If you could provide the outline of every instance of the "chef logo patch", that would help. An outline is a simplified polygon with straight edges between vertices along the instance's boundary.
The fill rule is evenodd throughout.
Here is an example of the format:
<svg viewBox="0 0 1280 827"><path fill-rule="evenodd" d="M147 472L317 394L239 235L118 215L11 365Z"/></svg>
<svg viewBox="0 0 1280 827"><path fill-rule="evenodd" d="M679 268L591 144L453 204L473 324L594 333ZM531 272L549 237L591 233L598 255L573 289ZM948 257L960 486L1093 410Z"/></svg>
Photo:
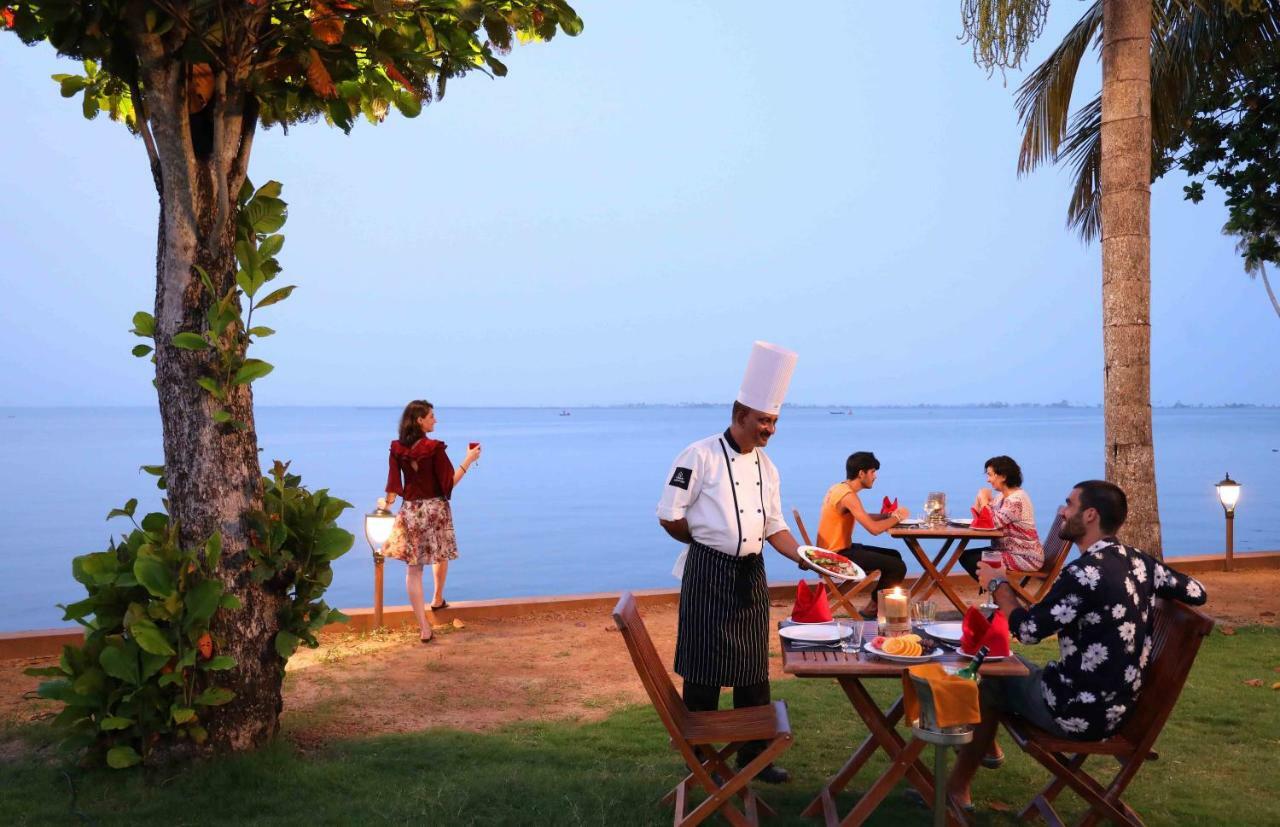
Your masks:
<svg viewBox="0 0 1280 827"><path fill-rule="evenodd" d="M691 479L692 473L691 469L680 467L676 467L670 480L669 485L681 488L687 490Z"/></svg>

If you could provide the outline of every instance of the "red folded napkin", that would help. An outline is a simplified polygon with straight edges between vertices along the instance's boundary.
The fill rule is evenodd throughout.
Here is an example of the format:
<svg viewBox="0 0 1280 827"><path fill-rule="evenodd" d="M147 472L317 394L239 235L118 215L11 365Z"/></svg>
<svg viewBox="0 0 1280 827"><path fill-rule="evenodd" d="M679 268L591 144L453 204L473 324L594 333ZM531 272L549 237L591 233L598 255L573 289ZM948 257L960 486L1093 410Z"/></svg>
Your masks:
<svg viewBox="0 0 1280 827"><path fill-rule="evenodd" d="M1001 611L996 611L990 620L976 607L970 607L964 616L962 626L961 650L970 654L976 653L981 646L987 646L990 656L1008 657L1011 653L1008 620Z"/></svg>
<svg viewBox="0 0 1280 827"><path fill-rule="evenodd" d="M792 621L810 623L829 622L833 619L829 604L829 599L825 584L820 583L811 589L806 581L802 579L798 583L796 601L791 614Z"/></svg>
<svg viewBox="0 0 1280 827"><path fill-rule="evenodd" d="M883 499L881 514L890 514L897 510L899 506L897 498L891 501L886 495Z"/></svg>
<svg viewBox="0 0 1280 827"><path fill-rule="evenodd" d="M973 516L971 527L977 529L995 529L993 514L989 506L985 506L980 510L971 507L971 512Z"/></svg>

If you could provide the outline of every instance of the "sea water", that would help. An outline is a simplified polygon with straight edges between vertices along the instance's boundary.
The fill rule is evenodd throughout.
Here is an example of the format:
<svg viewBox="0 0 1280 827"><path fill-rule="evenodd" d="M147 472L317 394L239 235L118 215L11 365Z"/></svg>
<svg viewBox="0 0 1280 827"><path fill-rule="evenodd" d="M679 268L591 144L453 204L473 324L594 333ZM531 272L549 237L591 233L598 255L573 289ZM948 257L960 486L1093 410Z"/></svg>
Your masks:
<svg viewBox="0 0 1280 827"><path fill-rule="evenodd" d="M726 428L729 407L651 407L626 408L438 408L437 436L457 463L471 440L483 443L483 459L463 478L452 498L461 557L449 568L447 598L457 600L676 586L669 571L680 547L659 528L654 512L673 459L685 445ZM787 407L767 451L780 470L785 517L798 508L811 531L816 530L819 502L828 487L844 478L844 459L855 450L873 450L883 464L874 490L862 496L870 511L888 494L918 515L928 491L944 491L951 514L964 514L984 479L984 461L995 454L1010 454L1020 463L1042 533L1074 482L1103 476L1103 426L1101 409L1040 407L838 409ZM0 632L61 625L60 603L74 602L85 594L69 573L73 556L106 548L108 539L129 529L127 520L103 521L107 511L137 496L139 514L158 508L161 494L139 465L162 463L159 414L144 408L6 408L0 416ZM1155 440L1161 516L1166 555L1222 553L1225 523L1213 486L1228 470L1243 486L1234 532L1236 551L1280 549L1280 410L1255 408L1155 410ZM286 459L308 487L325 488L354 505L339 522L358 539L350 552L335 563L335 578L326 598L333 606L352 607L372 605L372 561L363 533L363 516L385 489L388 445L395 436L398 408L260 408L256 414L264 465ZM387 561L386 603L406 603L401 562ZM767 554L769 578L794 581L799 571L771 550ZM886 535L871 539L859 528L858 541L895 548L902 545Z"/></svg>

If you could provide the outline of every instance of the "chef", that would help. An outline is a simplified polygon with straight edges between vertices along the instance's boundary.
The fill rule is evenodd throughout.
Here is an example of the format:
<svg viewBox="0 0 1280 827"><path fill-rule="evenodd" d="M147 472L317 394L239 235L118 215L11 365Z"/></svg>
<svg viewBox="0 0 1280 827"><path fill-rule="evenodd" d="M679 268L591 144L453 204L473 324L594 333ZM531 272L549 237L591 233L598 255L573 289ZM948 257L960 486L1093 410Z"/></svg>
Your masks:
<svg viewBox="0 0 1280 827"><path fill-rule="evenodd" d="M716 711L722 686L732 686L735 708L770 704L768 673L769 600L763 555L765 541L801 566L797 543L783 521L778 470L762 449L775 432L780 410L798 357L796 353L758 340L753 346L728 429L684 448L670 468L657 511L660 524L677 541L688 544L673 572L681 578L675 670L683 679L683 698L690 711ZM760 780L778 784L789 780L788 771L772 765L757 776ZM740 768L762 751L764 741L747 744L737 755Z"/></svg>

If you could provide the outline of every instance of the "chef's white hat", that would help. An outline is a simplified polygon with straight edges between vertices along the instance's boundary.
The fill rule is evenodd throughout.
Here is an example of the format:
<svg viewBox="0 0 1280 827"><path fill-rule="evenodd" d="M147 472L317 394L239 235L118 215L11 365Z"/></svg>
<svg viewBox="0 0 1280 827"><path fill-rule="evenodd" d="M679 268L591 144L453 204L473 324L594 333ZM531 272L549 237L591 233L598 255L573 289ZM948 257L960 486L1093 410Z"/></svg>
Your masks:
<svg viewBox="0 0 1280 827"><path fill-rule="evenodd" d="M737 399L742 405L772 415L778 415L787 391L798 357L797 353L767 342L755 341Z"/></svg>

